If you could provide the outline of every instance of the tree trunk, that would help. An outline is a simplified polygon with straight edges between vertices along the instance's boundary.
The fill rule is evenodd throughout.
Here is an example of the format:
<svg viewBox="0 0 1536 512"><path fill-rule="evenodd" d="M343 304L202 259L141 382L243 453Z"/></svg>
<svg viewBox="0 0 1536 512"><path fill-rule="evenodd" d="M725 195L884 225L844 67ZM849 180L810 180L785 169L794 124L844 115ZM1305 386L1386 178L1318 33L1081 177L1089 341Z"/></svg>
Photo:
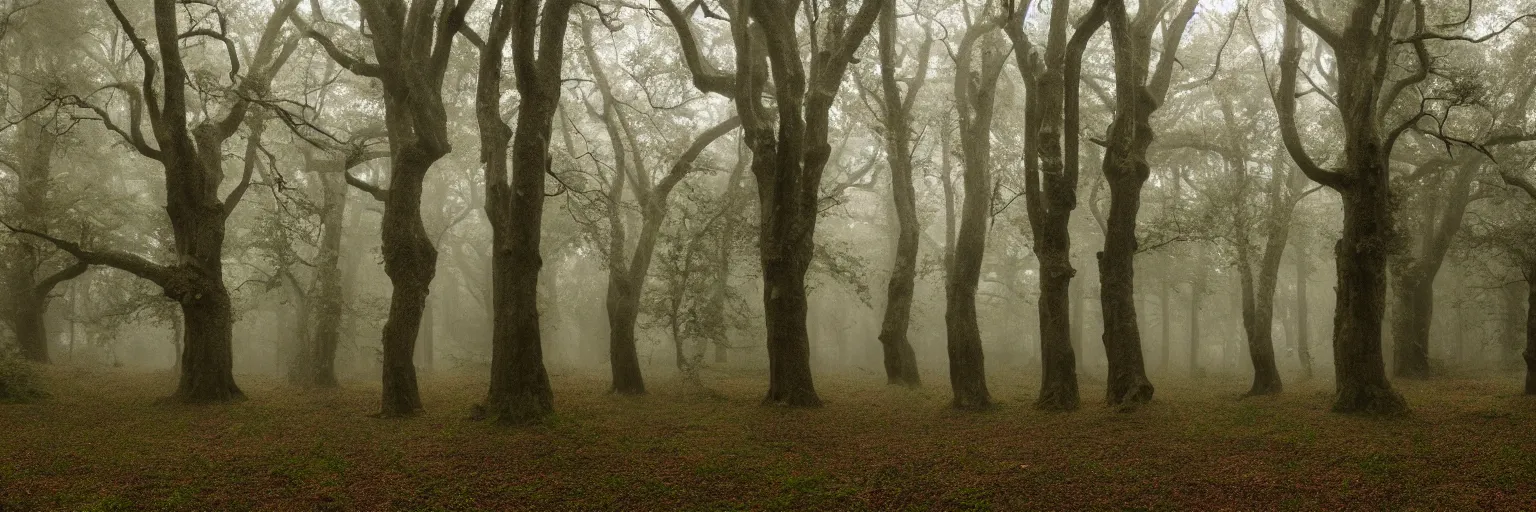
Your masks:
<svg viewBox="0 0 1536 512"><path fill-rule="evenodd" d="M1040 269L1040 293L1037 306L1042 368L1041 390L1034 407L1044 410L1067 411L1076 409L1080 402L1077 378L1081 363L1080 353L1083 326L1081 280L1073 281L1076 271L1071 264L1070 218L1077 202L1079 125L1079 88L1082 57L1089 39L1104 23L1105 2L1098 1L1068 39L1068 1L1054 1L1043 63L1025 57L1031 46L1023 31L1028 1L1009 12L1003 29L1016 48L1015 59L1029 92L1025 115L1025 196L1032 244Z"/></svg>
<svg viewBox="0 0 1536 512"><path fill-rule="evenodd" d="M1526 342L1523 354L1523 358L1526 368L1526 374L1524 390L1525 395L1536 395L1536 286L1528 286L1526 320ZM1527 276L1536 276L1536 268L1532 268L1527 272Z"/></svg>
<svg viewBox="0 0 1536 512"><path fill-rule="evenodd" d="M1162 51L1155 74L1149 75L1151 37L1162 13L1139 12L1134 24L1128 17L1124 0L1112 0L1107 4L1106 13L1113 44L1116 96L1114 119L1107 131L1108 144L1102 168L1110 190L1110 209L1105 228L1105 247L1098 255L1105 345L1108 367L1107 403L1126 410L1151 400L1154 390L1146 375L1135 303L1134 284L1134 257L1137 251L1136 228L1142 188L1150 173L1146 152L1154 137L1149 118L1166 96L1175 54L1184 29L1193 13L1196 0L1186 1L1165 31Z"/></svg>
<svg viewBox="0 0 1536 512"><path fill-rule="evenodd" d="M1333 409L1337 412L1360 412L1378 414L1395 414L1406 409L1401 396L1393 390L1385 375L1381 335L1384 306L1386 253L1390 231L1390 210L1384 163L1364 155L1354 154L1352 168L1368 170L1357 175L1355 186L1343 194L1344 226L1343 235L1335 247L1338 264L1337 306L1340 313L1335 318L1336 399ZM1379 176L1379 179L1361 179L1357 176Z"/></svg>
<svg viewBox="0 0 1536 512"><path fill-rule="evenodd" d="M226 401L245 397L234 381L232 373L232 351L233 323L231 302L220 281L215 281L217 287L205 282L201 293L181 295L179 300L184 321L184 338L180 366L182 370L176 395L183 401L195 403Z"/></svg>
<svg viewBox="0 0 1536 512"><path fill-rule="evenodd" d="M1399 378L1424 379L1430 376L1428 344L1432 322L1434 297L1433 278L1415 269L1406 269L1392 271L1393 289L1392 319L1391 324L1393 340L1394 375Z"/></svg>
<svg viewBox="0 0 1536 512"><path fill-rule="evenodd" d="M553 165L549 149L553 120L559 105L563 43L572 4L569 0L548 0L539 18L540 3L496 1L486 44L481 50L475 108L481 134L481 157L486 179L486 213L492 228L492 363L488 396L476 416L489 416L499 422L517 424L539 420L553 412L553 397L544 363L538 308L539 273L543 263L540 254L545 177ZM501 119L501 85L503 53L509 38L513 41L513 69L522 103L518 111L515 135ZM508 138L511 142L512 170L509 184L507 169ZM543 41L535 53L534 40Z"/></svg>
<svg viewBox="0 0 1536 512"><path fill-rule="evenodd" d="M879 336L888 384L914 387L920 384L914 350L908 338L908 332L915 285L919 234L911 159L911 131L908 110L903 102L896 74L895 40L898 36L895 9L888 6L880 13L879 34L880 75L883 95L887 162L891 172L892 199L897 221L897 232L893 264L887 291L887 297ZM931 39L924 44L918 57L917 83L907 91L909 97L915 94L924 77Z"/></svg>
<svg viewBox="0 0 1536 512"><path fill-rule="evenodd" d="M1201 313L1203 297L1206 291L1207 281L1207 268L1208 262L1204 256L1203 250L1197 249L1195 275L1190 287L1189 330L1190 336L1189 340L1188 367L1191 376L1198 378L1204 376L1204 372L1199 363L1199 356L1202 345L1201 324Z"/></svg>
<svg viewBox="0 0 1536 512"><path fill-rule="evenodd" d="M1160 367L1165 373L1169 368L1172 337L1171 304L1171 286L1166 274L1161 281L1159 305L1161 309L1161 325L1162 333L1161 340Z"/></svg>
<svg viewBox="0 0 1536 512"><path fill-rule="evenodd" d="M1385 71L1377 68L1389 61L1382 53L1393 47L1394 35L1388 30L1378 32L1374 22L1376 3L1357 3L1343 32L1335 32L1303 12L1297 0L1286 0L1287 17L1282 46L1279 87L1274 95L1282 138L1293 160L1308 177L1341 193L1343 212L1343 233L1335 248L1337 275L1334 344L1336 387L1335 412L1393 415L1406 411L1406 404L1387 380L1382 351L1382 324L1386 289L1385 268L1393 231L1388 161L1398 132L1384 138L1378 114L1391 106L1393 95L1383 96ZM1331 46L1335 55L1332 66L1337 78L1337 98L1342 124L1344 171L1323 170L1305 151L1295 121L1296 86L1300 55L1300 17L1306 16L1311 30L1324 34L1322 41ZM1415 47L1422 51L1422 41Z"/></svg>
<svg viewBox="0 0 1536 512"><path fill-rule="evenodd" d="M945 316L950 377L953 391L953 406L962 409L983 409L991 406L990 395L986 384L984 358L976 308L976 292L980 277L990 214L991 196L990 143L996 82L1005 60L994 52L987 52L973 69L973 57L981 37L996 27L983 24L970 26L963 37L956 61L957 71L954 82L954 93L960 137L963 169L962 180L963 195L959 228L956 235L953 263L946 271L946 307Z"/></svg>
<svg viewBox="0 0 1536 512"><path fill-rule="evenodd" d="M335 359L339 342L345 304L343 292L343 272L341 268L341 246L345 227L347 186L345 182L345 165L340 159L322 158L309 162L322 188L322 202L320 216L321 236L318 254L315 260L314 295L310 300L314 310L308 316L310 323L308 334L303 340L305 344L297 354L290 382L299 386L328 388L339 386L335 371Z"/></svg>
<svg viewBox="0 0 1536 512"><path fill-rule="evenodd" d="M394 149L390 185L381 221L382 247L385 272L391 281L392 289L388 316L382 331L382 404L380 417L393 417L411 415L422 409L418 386L414 357L430 284L435 276L437 252L425 229L421 216L421 192L425 177L432 164L444 154L437 152L427 152L418 147L399 145ZM408 122L403 118L389 124L393 126L391 141L409 136L410 128L397 124ZM390 99L388 103L405 102L404 96ZM390 112L408 108L397 104Z"/></svg>
<svg viewBox="0 0 1536 512"><path fill-rule="evenodd" d="M1299 361L1301 365L1304 379L1311 379L1313 375L1313 366L1310 351L1310 323L1308 319L1309 309L1307 288L1309 279L1310 263L1302 245L1297 244L1294 260L1295 264L1296 284L1295 322L1297 335L1296 344Z"/></svg>

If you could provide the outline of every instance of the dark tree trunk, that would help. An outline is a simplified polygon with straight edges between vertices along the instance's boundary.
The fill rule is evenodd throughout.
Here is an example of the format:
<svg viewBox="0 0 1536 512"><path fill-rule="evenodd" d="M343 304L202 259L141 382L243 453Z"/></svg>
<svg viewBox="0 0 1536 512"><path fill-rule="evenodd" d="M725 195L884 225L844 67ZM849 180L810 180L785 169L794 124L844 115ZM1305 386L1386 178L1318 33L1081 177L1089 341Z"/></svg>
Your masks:
<svg viewBox="0 0 1536 512"><path fill-rule="evenodd" d="M984 359L975 298L983 260L991 201L990 142L996 81L1005 62L1003 55L987 51L980 62L973 64L976 47L982 37L998 27L983 23L971 26L963 36L956 61L957 70L954 84L963 168L962 180L963 196L959 229L956 236L953 263L946 271L946 307L945 316L950 378L953 391L953 406L962 409L984 409L992 405L986 383Z"/></svg>
<svg viewBox="0 0 1536 512"><path fill-rule="evenodd" d="M887 162L891 172L892 199L897 221L897 234L892 269L887 291L887 298L879 336L888 384L914 387L920 384L914 350L908 338L908 333L915 286L919 233L911 158L910 102L916 95L925 79L931 39L925 40L916 59L917 66L916 75L904 102L896 75L895 39L898 35L895 8L888 6L881 11L879 22L879 37L880 73L883 97Z"/></svg>
<svg viewBox="0 0 1536 512"><path fill-rule="evenodd" d="M1286 0L1287 18L1280 61L1281 75L1275 98L1282 138L1291 157L1308 177L1339 192L1343 202L1343 233L1335 248L1338 281L1334 333L1336 387L1335 412L1393 415L1407 410L1405 402L1387 380L1382 351L1382 324L1385 302L1387 252L1393 238L1388 162L1399 128L1383 137L1378 113L1391 106L1400 87L1393 86L1391 94L1383 95L1385 72L1377 68L1388 60L1377 53L1392 48L1393 33L1375 28L1376 2L1356 3L1344 32L1337 32L1314 18L1295 0ZM1303 17L1310 29L1334 50L1338 88L1337 101L1343 126L1344 172L1322 169L1305 151L1295 122L1296 84L1300 54L1300 24ZM1423 55L1422 41L1414 46Z"/></svg>
<svg viewBox="0 0 1536 512"><path fill-rule="evenodd" d="M820 406L811 377L809 340L806 330L805 273L811 259L822 175L831 152L828 142L829 112L856 50L871 31L884 1L866 1L850 16L846 0L833 0L817 9L807 7L809 17L826 14L825 37L807 65L796 42L801 5L751 2L748 11L730 13L736 68L735 74L722 74L705 63L688 18L671 0L661 0L660 6L678 34L684 57L698 89L731 97L741 118L746 144L754 154L751 168L757 181L761 216L759 235L764 287L764 301L770 381L764 403L804 407ZM772 111L763 103L771 68L774 104ZM738 7L727 5L728 13Z"/></svg>
<svg viewBox="0 0 1536 512"><path fill-rule="evenodd" d="M482 144L481 153L486 175L486 213L492 227L492 256L493 310L491 382L483 413L503 423L528 423L553 413L553 397L544 363L538 309L538 278L542 263L540 248L545 178L552 161L548 148L560 96L560 67L564 52L564 38L572 5L570 0L549 0L543 4L542 18L534 22L540 15L540 2L511 2L497 0L487 41L481 52L476 104ZM514 73L522 102L517 115L516 134L500 119L502 53L510 34L513 51ZM507 177L507 139L512 138L512 174L510 184ZM535 52L534 41L541 41Z"/></svg>
<svg viewBox="0 0 1536 512"><path fill-rule="evenodd" d="M1523 358L1526 368L1524 391L1525 395L1536 395L1536 286L1528 286L1526 320L1526 341L1523 353ZM1528 276L1536 277L1536 267L1527 271Z"/></svg>
<svg viewBox="0 0 1536 512"><path fill-rule="evenodd" d="M1391 322L1394 362L1393 373L1397 378L1422 379L1430 377L1428 345L1434 310L1434 298L1433 277L1415 270L1392 271L1392 291Z"/></svg>
<svg viewBox="0 0 1536 512"><path fill-rule="evenodd" d="M1015 8L1010 4L1004 31L1016 47L1016 63L1030 92L1026 112L1025 163L1026 199L1034 252L1040 264L1040 294L1037 304L1042 366L1041 390L1034 407L1044 410L1067 411L1076 409L1080 402L1077 378L1082 322L1081 283L1072 280L1076 273L1070 262L1070 219L1077 200L1079 125L1079 80L1083 54L1090 38L1104 24L1106 1L1097 1L1067 40L1068 1L1056 0L1053 4L1044 63L1025 58L1030 46L1022 27L1029 3Z"/></svg>
<svg viewBox="0 0 1536 512"><path fill-rule="evenodd" d="M1151 400L1154 390L1146 375L1135 303L1134 284L1134 257L1137 251L1136 226L1142 187L1151 172L1145 156L1154 137L1149 118L1166 96L1175 54L1184 29L1193 14L1195 0L1188 0L1168 26L1156 72L1149 76L1151 37L1163 14L1143 3L1134 22L1128 17L1124 0L1110 0L1106 10L1114 51L1116 92L1115 117L1108 130L1103 170L1110 189L1110 209L1105 228L1105 247L1098 255L1100 275L1105 347L1109 370L1106 400L1111 405L1127 409Z"/></svg>

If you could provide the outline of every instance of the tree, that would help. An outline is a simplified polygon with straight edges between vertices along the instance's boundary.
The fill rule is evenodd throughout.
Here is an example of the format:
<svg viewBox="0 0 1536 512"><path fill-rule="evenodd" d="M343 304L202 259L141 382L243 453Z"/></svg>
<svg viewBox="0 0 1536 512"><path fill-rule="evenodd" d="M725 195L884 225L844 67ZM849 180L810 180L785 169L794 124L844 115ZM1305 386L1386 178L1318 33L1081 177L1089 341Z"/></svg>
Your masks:
<svg viewBox="0 0 1536 512"><path fill-rule="evenodd" d="M1017 65L1029 92L1025 133L1025 200L1035 255L1040 263L1040 295L1037 301L1042 365L1042 386L1035 407L1046 410L1075 410L1079 404L1076 352L1072 325L1081 317L1072 315L1072 278L1076 273L1070 262L1070 217L1077 204L1080 120L1079 90L1083 55L1092 36L1103 24L1107 0L1096 0L1067 39L1069 0L1054 0L1043 60L1022 33L1023 18L1028 9L1028 1L1017 7L1005 2L1006 21L1003 29L1014 44Z"/></svg>
<svg viewBox="0 0 1536 512"><path fill-rule="evenodd" d="M1115 75L1115 115L1107 131L1103 171L1110 189L1110 209L1106 224L1104 251L1098 252L1104 329L1103 339L1109 364L1108 404L1130 408L1151 399L1154 389L1146 377L1134 297L1134 256L1137 252L1136 225L1142 187L1151 172L1145 156L1153 138L1150 116L1164 100L1168 92L1176 53L1186 25L1193 15L1198 0L1186 0L1170 22L1163 26L1162 48L1156 68L1148 75L1152 36L1163 14L1166 0L1141 3L1134 21L1128 18L1124 0L1112 0L1105 9L1114 49Z"/></svg>
<svg viewBox="0 0 1536 512"><path fill-rule="evenodd" d="M1526 321L1526 342L1522 357L1526 366L1526 376L1524 386L1524 394L1529 395L1536 395L1536 286L1528 286ZM1519 189L1531 200L1536 201L1536 186L1523 176L1517 175L1511 172L1506 171L1500 173L1504 182ZM1525 279L1529 283L1536 279L1536 257L1532 257L1532 253L1526 252L1524 256L1526 267L1523 271Z"/></svg>
<svg viewBox="0 0 1536 512"><path fill-rule="evenodd" d="M880 64L881 101L886 148L886 157L890 172L892 200L897 219L897 233L893 266L887 289L887 298L879 336L888 384L915 387L920 384L915 354L908 336L916 277L919 236L915 188L913 182L911 117L915 100L927 77L929 56L933 40L928 32L914 59L917 66L904 97L897 76L897 67L901 64L896 53L895 40L899 34L894 0L881 10L879 21L878 48Z"/></svg>
<svg viewBox="0 0 1536 512"><path fill-rule="evenodd" d="M549 150L554 117L560 102L564 40L573 0L548 0L541 5L536 1L511 2L498 0L493 10L491 28L481 51L476 113L481 132L481 155L486 177L486 213L492 228L492 372L489 392L480 413L503 423L525 423L545 417L553 411L553 397L544 365L538 311L538 280L542 262L539 251L546 176L553 162ZM514 76L521 103L518 109L515 134L501 119L500 84L503 49L510 40ZM510 182L506 170L509 138L511 145L512 170Z"/></svg>
<svg viewBox="0 0 1536 512"><path fill-rule="evenodd" d="M678 34L684 57L698 89L729 97L735 102L746 142L754 154L751 169L757 182L761 216L760 243L770 380L764 403L804 407L820 406L810 371L810 351L806 320L806 273L812 258L821 178L832 149L827 141L831 107L855 51L871 31L885 0L865 0L850 17L847 0L833 0L818 9L808 6L805 15L813 20L806 25L813 47L809 64L801 56L800 3L747 0L728 6L737 71L732 75L718 71L705 61L689 22L696 2L685 13L669 0L660 0L660 6ZM773 108L764 103L771 68Z"/></svg>
<svg viewBox="0 0 1536 512"><path fill-rule="evenodd" d="M998 29L995 18L972 23L962 36L956 56L953 88L961 143L963 196L959 229L956 235L954 257L946 273L946 305L945 316L950 376L953 392L953 406L962 409L982 409L990 406L990 395L986 386L983 354L976 309L976 291L979 280L990 216L992 183L990 166L991 134L997 82L1008 55L990 47L983 50L978 63L975 55L983 37ZM990 2L982 11L990 10Z"/></svg>
<svg viewBox="0 0 1536 512"><path fill-rule="evenodd" d="M227 217L240 202L249 184L255 163L247 160L241 181L221 199L219 189L224 178L223 143L237 134L253 107L260 107L274 75L295 48L294 40L282 37L283 20L293 11L299 0L284 0L266 22L249 69L240 78L241 58L227 31L225 14L215 6L203 5L218 26L180 30L179 3L173 0L156 0L152 6L157 48L153 52L115 0L105 1L143 67L143 81L138 85L125 82L105 86L128 95L131 118L126 128L112 121L107 111L87 98L69 96L60 101L93 111L107 128L123 138L137 153L161 163L164 169L167 200L166 211L172 225L177 262L164 265L125 251L87 249L79 244L26 228L11 227L15 231L40 237L89 264L114 267L153 282L181 306L185 325L180 378L175 396L186 402L215 402L244 398L232 375L233 314L229 291L223 280L223 252ZM189 74L182 50L183 39L206 38L221 41L228 50L231 100L219 115L210 115L191 125L191 114L214 109L188 104ZM156 144L152 146L144 137L142 123L146 113Z"/></svg>
<svg viewBox="0 0 1536 512"><path fill-rule="evenodd" d="M1382 353L1382 320L1385 303L1387 257L1394 243L1389 163L1400 137L1426 118L1435 118L1443 128L1446 121L1428 108L1441 104L1444 117L1457 101L1425 97L1401 102L1418 107L1405 115L1391 116L1402 109L1394 107L1434 73L1427 41L1436 40L1480 42L1498 33L1476 39L1469 36L1440 34L1428 30L1424 3L1412 0L1412 17L1399 22L1408 1L1396 0L1356 0L1347 6L1347 22L1339 30L1303 7L1298 0L1284 0L1286 15L1281 51L1279 86L1274 94L1282 138L1290 156L1310 179L1339 193L1343 204L1343 234L1336 245L1337 273L1334 350L1337 393L1332 410L1345 413L1396 414L1406 411L1406 403L1387 380ZM1326 170L1312 158L1305 147L1295 118L1302 26L1334 52L1328 72L1338 89L1328 99L1338 110L1343 136L1343 166ZM1397 51L1411 52L1411 62L1399 66L1391 56ZM1450 145L1458 140L1441 132L1430 133ZM1468 18L1444 28L1462 27L1472 19Z"/></svg>
<svg viewBox="0 0 1536 512"><path fill-rule="evenodd" d="M382 417L409 416L422 409L413 358L427 296L436 271L437 251L424 226L421 213L422 186L433 163L450 152L442 89L453 41L473 0L458 0L412 2L409 9L403 0L356 0L368 29L375 62L351 55L306 22L293 18L306 35L320 44L334 61L357 76L377 79L382 86L386 128L390 144L391 167L388 189L370 185L370 192L383 197L384 209L380 227L385 270L392 284L389 313L383 329Z"/></svg>
<svg viewBox="0 0 1536 512"><path fill-rule="evenodd" d="M49 95L59 92L51 89L63 86L52 81L64 67L59 54L48 50L48 45L59 41L44 34L70 9L78 6L66 4L64 9L43 11L16 21L23 33L13 34L2 48L17 59L15 66L23 78L6 85L16 94L12 100L24 111L25 117L0 129L16 127L16 134L10 153L0 153L0 165L15 175L16 186L11 202L14 209L7 212L8 221L20 227L48 233L59 212L53 197L53 157L60 148L60 137L70 124L67 118L55 109ZM5 248L4 283L8 292L3 311L14 335L23 358L38 363L50 363L49 340L45 316L53 291L58 285L82 275L89 267L83 261L57 262L37 241L15 236Z"/></svg>
<svg viewBox="0 0 1536 512"><path fill-rule="evenodd" d="M1485 163L1484 158L1499 148L1534 139L1536 135L1523 133L1528 103L1536 89L1536 81L1520 75L1515 81L1514 99L1498 112L1498 126L1477 145L1477 149L1460 149L1446 156L1424 160L1414 171L1399 181L1399 195L1408 207L1398 211L1417 225L1409 247L1389 260L1389 272L1393 290L1392 311L1392 333L1394 341L1394 375L1401 378L1426 378L1430 376L1429 357L1430 330L1434 311L1434 283L1452 243L1462 225L1468 206L1479 198L1488 197L1489 189L1479 186L1475 192L1473 186ZM1463 95L1457 102L1480 103L1480 88L1463 78L1442 95ZM1431 146L1437 141L1431 137L1424 137Z"/></svg>

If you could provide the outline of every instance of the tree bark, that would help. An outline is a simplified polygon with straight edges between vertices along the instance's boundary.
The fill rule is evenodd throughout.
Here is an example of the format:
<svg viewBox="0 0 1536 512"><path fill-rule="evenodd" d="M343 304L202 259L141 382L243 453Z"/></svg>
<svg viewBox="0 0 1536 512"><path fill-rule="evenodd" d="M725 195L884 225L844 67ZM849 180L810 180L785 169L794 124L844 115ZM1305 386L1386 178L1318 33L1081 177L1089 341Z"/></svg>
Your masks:
<svg viewBox="0 0 1536 512"><path fill-rule="evenodd" d="M1150 400L1155 390L1146 376L1134 296L1134 257L1137 251L1136 224L1142 187L1151 172L1145 156L1153 138L1150 117L1166 95L1172 62L1184 28L1193 13L1195 0L1187 1L1169 27L1155 75L1149 77L1151 36L1161 16L1161 3L1141 4L1134 24L1129 18L1124 0L1111 0L1106 11L1114 50L1116 93L1115 116L1108 130L1103 170L1110 189L1110 209L1105 228L1105 247L1098 255L1104 328L1104 341L1109 370L1106 398L1110 405L1127 410Z"/></svg>
<svg viewBox="0 0 1536 512"><path fill-rule="evenodd" d="M979 63L974 63L974 55L983 36L998 28L995 23L981 22L969 27L962 38L956 62L954 92L960 136L963 169L962 180L963 195L959 229L956 236L954 259L946 274L946 308L945 315L950 376L953 393L953 406L962 409L985 409L992 404L986 384L984 360L975 299L984 253L991 201L990 142L996 81L1006 60L999 52L986 52Z"/></svg>
<svg viewBox="0 0 1536 512"><path fill-rule="evenodd" d="M548 147L561 92L560 85L565 35L573 2L566 0L552 0L541 3L496 1L487 41L481 52L475 109L481 130L481 156L486 175L486 212L492 227L492 273L493 293L492 372L487 400L477 415L486 415L502 423L529 423L553 413L553 396L544 364L538 312L538 278L542 263L539 250L541 234L545 176L551 169L552 159ZM517 115L516 134L500 118L502 55L509 38L513 49L513 70L522 102ZM511 138L512 173L510 184L507 175L507 139Z"/></svg>
<svg viewBox="0 0 1536 512"><path fill-rule="evenodd" d="M1285 0L1287 18L1282 50L1280 88L1274 93L1282 136L1289 154L1308 177L1341 193L1344 230L1335 247L1337 274L1334 346L1336 384L1335 412L1392 415L1406 411L1406 404L1387 379L1382 352L1382 326L1386 288L1385 269L1392 232L1391 204L1387 163L1400 128L1383 137L1378 124L1382 105L1389 107L1396 94L1381 94L1386 74L1377 69L1387 61L1374 52L1390 49L1393 36L1389 30L1376 31L1374 20L1377 2L1357 2L1344 32L1334 31L1306 12L1296 0ZM1295 122L1296 82L1299 65L1299 24L1304 16L1310 29L1334 49L1338 88L1337 100L1343 125L1344 172L1324 170L1305 151Z"/></svg>
<svg viewBox="0 0 1536 512"><path fill-rule="evenodd" d="M1428 183L1422 197L1416 198L1422 203L1420 236L1417 243L1421 249L1416 254L1401 255L1389 268L1393 282L1392 334L1394 341L1394 376L1401 378L1423 379L1431 376L1429 341L1434 309L1434 282L1471 200L1471 187L1481 163L1479 155L1463 155L1461 162L1455 163L1449 190Z"/></svg>
<svg viewBox="0 0 1536 512"><path fill-rule="evenodd" d="M292 384L307 387L331 388L339 385L335 371L335 361L346 304L343 287L343 272L341 268L341 245L345 228L347 185L345 181L346 163L343 158L306 156L306 164L321 185L321 209L320 213L321 235L318 253L315 259L314 291L309 303L313 306L313 312L308 315L310 324L307 337L301 338L305 345L297 352L290 378Z"/></svg>
<svg viewBox="0 0 1536 512"><path fill-rule="evenodd" d="M1034 407L1044 410L1067 411L1076 409L1080 402L1077 378L1082 321L1081 283L1072 281L1076 273L1070 262L1070 220L1077 201L1079 125L1079 92L1082 57L1090 38L1104 23L1107 0L1098 0L1067 39L1069 1L1056 0L1053 4L1043 63L1026 57L1032 48L1021 27L1030 4L1004 6L1008 16L1003 29L1015 46L1016 64L1030 93L1026 109L1025 164L1025 196L1035 255L1040 265L1040 294L1037 304L1042 367L1041 390Z"/></svg>
<svg viewBox="0 0 1536 512"><path fill-rule="evenodd" d="M896 74L897 59L894 45L898 32L894 5L889 5L881 11L879 22L879 51L887 163L891 172L892 199L897 223L897 234L891 274L887 289L887 298L878 339L882 345L883 359L888 384L915 387L921 384L914 351L908 337L915 284L919 234L912 166L910 106L925 81L931 38L926 40L918 52L916 74L904 101Z"/></svg>

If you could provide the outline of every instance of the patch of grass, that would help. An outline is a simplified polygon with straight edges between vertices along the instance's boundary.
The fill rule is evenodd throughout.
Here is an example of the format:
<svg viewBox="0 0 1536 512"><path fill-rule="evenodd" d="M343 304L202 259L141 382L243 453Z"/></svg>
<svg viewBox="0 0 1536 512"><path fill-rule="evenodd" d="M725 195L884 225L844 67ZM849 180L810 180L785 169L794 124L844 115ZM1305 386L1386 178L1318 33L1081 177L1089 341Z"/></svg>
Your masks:
<svg viewBox="0 0 1536 512"><path fill-rule="evenodd" d="M437 375L422 379L425 413L402 421L367 418L377 406L377 383L353 382L334 392L297 393L278 382L241 375L250 400L235 404L192 408L155 401L174 386L175 375L64 367L44 369L39 381L54 392L49 401L0 407L0 510L269 510L798 510L1279 509L1526 509L1536 498L1536 436L1528 435L1536 401L1509 395L1519 384L1511 377L1443 379L1401 385L1415 413L1406 419L1369 420L1327 413L1329 381L1289 383L1283 396L1234 400L1247 382L1216 376L1194 381L1154 377L1159 399L1131 414L1120 414L1090 400L1072 414L1041 413L1028 407L1034 388L999 378L998 408L984 415L951 411L942 383L915 391L887 389L880 380L817 375L826 407L805 411L758 406L764 375L724 373L709 380L710 394L660 375L651 380L652 395L635 399L608 395L604 375L556 374L559 415L534 426L507 428L466 420L470 406L483 398L484 378ZM1082 396L1102 396L1102 385L1087 384Z"/></svg>

